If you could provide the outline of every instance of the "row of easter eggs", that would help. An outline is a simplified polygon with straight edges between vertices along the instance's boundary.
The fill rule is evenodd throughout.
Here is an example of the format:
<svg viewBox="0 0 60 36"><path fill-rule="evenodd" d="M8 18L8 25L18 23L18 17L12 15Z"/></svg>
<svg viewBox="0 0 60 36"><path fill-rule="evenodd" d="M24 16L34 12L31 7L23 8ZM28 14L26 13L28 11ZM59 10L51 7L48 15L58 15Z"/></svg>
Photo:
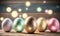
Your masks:
<svg viewBox="0 0 60 36"><path fill-rule="evenodd" d="M17 32L21 32L25 29L27 33L34 33L36 30L37 28L39 32L42 32L46 30L48 26L48 29L52 32L57 32L59 29L59 22L56 18L52 18L48 20L44 19L46 18L41 17L37 19L37 22L36 19L34 17L30 16L28 17L24 20L24 19L20 17L16 18L12 23L12 20L9 18L7 18L2 21L2 29L6 32L10 32L11 30L12 29L13 29Z"/></svg>

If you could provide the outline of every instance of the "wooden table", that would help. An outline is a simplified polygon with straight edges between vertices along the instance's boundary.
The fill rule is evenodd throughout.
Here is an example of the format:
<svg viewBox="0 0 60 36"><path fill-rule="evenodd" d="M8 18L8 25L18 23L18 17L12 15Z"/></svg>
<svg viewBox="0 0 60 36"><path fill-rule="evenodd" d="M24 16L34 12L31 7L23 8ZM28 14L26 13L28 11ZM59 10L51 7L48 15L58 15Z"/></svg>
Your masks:
<svg viewBox="0 0 60 36"><path fill-rule="evenodd" d="M53 33L51 32L43 32L31 34L26 33L22 33L10 32L3 32L1 29L0 32L0 36L60 36L60 32Z"/></svg>

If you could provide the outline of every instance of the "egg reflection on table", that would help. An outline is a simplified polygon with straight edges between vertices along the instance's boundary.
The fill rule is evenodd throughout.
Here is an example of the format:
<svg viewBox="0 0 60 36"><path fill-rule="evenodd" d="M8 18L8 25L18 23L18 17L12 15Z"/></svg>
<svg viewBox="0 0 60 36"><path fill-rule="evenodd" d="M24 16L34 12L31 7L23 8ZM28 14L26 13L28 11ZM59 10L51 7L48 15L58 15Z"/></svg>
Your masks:
<svg viewBox="0 0 60 36"><path fill-rule="evenodd" d="M12 28L12 20L9 18L5 18L2 22L2 29L6 32L10 32Z"/></svg>
<svg viewBox="0 0 60 36"><path fill-rule="evenodd" d="M47 23L45 18L41 17L37 19L37 21L38 31L41 32L45 31L47 28Z"/></svg>
<svg viewBox="0 0 60 36"><path fill-rule="evenodd" d="M34 33L36 29L37 25L36 26L35 18L31 16L27 17L24 24L25 24L25 29L27 33Z"/></svg>

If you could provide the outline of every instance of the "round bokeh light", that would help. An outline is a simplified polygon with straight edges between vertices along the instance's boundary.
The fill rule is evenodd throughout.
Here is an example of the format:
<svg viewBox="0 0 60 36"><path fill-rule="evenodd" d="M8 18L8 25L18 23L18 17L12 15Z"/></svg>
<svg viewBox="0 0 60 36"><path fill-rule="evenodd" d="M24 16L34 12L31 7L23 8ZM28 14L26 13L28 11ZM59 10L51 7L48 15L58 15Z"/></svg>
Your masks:
<svg viewBox="0 0 60 36"><path fill-rule="evenodd" d="M42 10L42 8L41 7L37 7L37 12L41 12Z"/></svg>
<svg viewBox="0 0 60 36"><path fill-rule="evenodd" d="M11 10L11 7L7 7L6 10L7 12L11 12L12 8Z"/></svg>
<svg viewBox="0 0 60 36"><path fill-rule="evenodd" d="M14 10L15 11L12 11L11 15L14 19L15 18L18 16L18 12Z"/></svg>
<svg viewBox="0 0 60 36"><path fill-rule="evenodd" d="M32 4L31 3L30 1L26 1L25 5L28 7Z"/></svg>

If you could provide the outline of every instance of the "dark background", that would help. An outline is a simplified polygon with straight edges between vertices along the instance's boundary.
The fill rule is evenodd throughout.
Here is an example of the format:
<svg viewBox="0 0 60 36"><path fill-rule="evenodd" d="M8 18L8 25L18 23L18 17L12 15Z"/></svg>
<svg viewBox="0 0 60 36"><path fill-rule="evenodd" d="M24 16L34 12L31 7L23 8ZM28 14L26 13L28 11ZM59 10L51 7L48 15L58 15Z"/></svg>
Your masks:
<svg viewBox="0 0 60 36"><path fill-rule="evenodd" d="M14 19L15 18L11 17L10 13L7 13L6 9L7 7L11 7L13 12L13 10L16 10L17 12L18 8L21 8L22 9L22 12L19 13L18 11L19 15L25 13L26 13L30 16L34 16L36 18L43 17L47 19L52 18L53 17L58 19L60 23L60 0L46 0L46 3L43 3L44 0L0 0L0 17L2 17L7 18L7 17L12 19L13 21ZM51 15L45 14L44 10L46 9L52 9L54 13ZM24 9L26 8L25 3L26 1L30 1L31 2L31 6L29 8L28 6L29 10L27 11ZM41 7L42 9L42 10L39 14L36 10L37 7ZM0 25L1 27L1 22L3 21L0 21ZM57 8L58 5L59 8ZM38 15L39 15L39 16L38 17Z"/></svg>

